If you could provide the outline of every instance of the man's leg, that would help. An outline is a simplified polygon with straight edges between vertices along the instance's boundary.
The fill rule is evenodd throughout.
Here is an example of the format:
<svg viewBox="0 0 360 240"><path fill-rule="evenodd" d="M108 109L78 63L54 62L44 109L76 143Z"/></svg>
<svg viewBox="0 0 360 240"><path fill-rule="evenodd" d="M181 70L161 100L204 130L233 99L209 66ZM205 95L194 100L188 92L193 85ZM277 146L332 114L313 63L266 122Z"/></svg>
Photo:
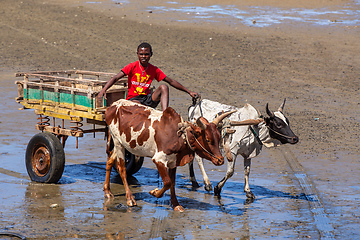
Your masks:
<svg viewBox="0 0 360 240"><path fill-rule="evenodd" d="M167 85L162 84L156 89L152 95L152 100L156 102L160 101L161 102L161 106L163 111L168 107L169 103L169 89Z"/></svg>

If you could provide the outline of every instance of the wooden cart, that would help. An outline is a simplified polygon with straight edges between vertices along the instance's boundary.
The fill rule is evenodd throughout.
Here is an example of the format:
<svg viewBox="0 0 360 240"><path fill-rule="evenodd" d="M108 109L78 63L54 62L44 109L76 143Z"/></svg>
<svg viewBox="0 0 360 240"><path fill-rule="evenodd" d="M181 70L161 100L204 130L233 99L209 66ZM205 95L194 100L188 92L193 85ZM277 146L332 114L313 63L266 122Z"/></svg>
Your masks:
<svg viewBox="0 0 360 240"><path fill-rule="evenodd" d="M112 73L98 72L75 70L68 71L53 71L31 72L16 73L16 77L22 77L23 80L14 82L18 87L18 96L15 101L23 105L23 109L34 109L38 117L38 121L35 127L42 132L32 137L27 146L25 160L28 173L32 181L47 183L55 183L61 178L65 165L65 157L64 148L66 140L70 136L76 137L76 149L78 146L78 138L83 136L87 133L103 132L107 133L107 128L104 114L107 106L118 99L125 98L127 93L127 80L119 80L114 86L107 90L107 99L104 99L100 106L97 106L96 99L97 95L109 79L116 74ZM137 157L126 151L126 161L127 173L131 175L135 173L141 168L143 161L143 157ZM87 123L91 124L92 128L84 130L82 127L85 119ZM61 124L57 125L56 119L61 119ZM71 127L65 128L65 123L70 123Z"/></svg>

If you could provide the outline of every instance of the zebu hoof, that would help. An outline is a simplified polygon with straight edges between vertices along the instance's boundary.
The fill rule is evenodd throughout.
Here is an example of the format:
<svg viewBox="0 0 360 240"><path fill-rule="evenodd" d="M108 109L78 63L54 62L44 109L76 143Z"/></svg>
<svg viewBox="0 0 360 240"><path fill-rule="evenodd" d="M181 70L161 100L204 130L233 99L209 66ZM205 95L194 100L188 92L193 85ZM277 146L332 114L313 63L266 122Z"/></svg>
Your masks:
<svg viewBox="0 0 360 240"><path fill-rule="evenodd" d="M108 199L113 198L114 198L114 195L110 192L106 192L104 195L104 197Z"/></svg>
<svg viewBox="0 0 360 240"><path fill-rule="evenodd" d="M248 205L254 202L255 200L255 198L247 198L245 201L244 205Z"/></svg>
<svg viewBox="0 0 360 240"><path fill-rule="evenodd" d="M159 195L159 190L160 189L156 188L155 189L150 191L149 193L153 196L159 198L163 196L161 195Z"/></svg>
<svg viewBox="0 0 360 240"><path fill-rule="evenodd" d="M173 208L174 210L175 211L180 212L184 212L185 211L183 207L180 205L177 206Z"/></svg>
<svg viewBox="0 0 360 240"><path fill-rule="evenodd" d="M214 195L220 197L221 190L222 189L217 186L215 186L214 189Z"/></svg>
<svg viewBox="0 0 360 240"><path fill-rule="evenodd" d="M248 191L245 191L246 195L247 198L251 199L255 199L255 195L250 191L246 192Z"/></svg>
<svg viewBox="0 0 360 240"><path fill-rule="evenodd" d="M133 199L129 199L131 200L127 200L127 205L131 207L136 206L137 206L137 204L135 200Z"/></svg>
<svg viewBox="0 0 360 240"><path fill-rule="evenodd" d="M199 188L200 186L196 181L192 181L192 188L195 189Z"/></svg>
<svg viewBox="0 0 360 240"><path fill-rule="evenodd" d="M212 185L210 184L205 184L204 189L209 192L212 191Z"/></svg>

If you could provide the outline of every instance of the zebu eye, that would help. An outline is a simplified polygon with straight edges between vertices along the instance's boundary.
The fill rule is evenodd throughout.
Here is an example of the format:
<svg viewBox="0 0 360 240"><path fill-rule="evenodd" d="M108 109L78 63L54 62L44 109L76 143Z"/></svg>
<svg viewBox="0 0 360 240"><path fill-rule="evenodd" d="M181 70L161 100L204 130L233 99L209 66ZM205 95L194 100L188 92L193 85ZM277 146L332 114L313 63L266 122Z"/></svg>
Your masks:
<svg viewBox="0 0 360 240"><path fill-rule="evenodd" d="M275 122L275 127L280 128L284 127L283 126L283 124L278 122Z"/></svg>

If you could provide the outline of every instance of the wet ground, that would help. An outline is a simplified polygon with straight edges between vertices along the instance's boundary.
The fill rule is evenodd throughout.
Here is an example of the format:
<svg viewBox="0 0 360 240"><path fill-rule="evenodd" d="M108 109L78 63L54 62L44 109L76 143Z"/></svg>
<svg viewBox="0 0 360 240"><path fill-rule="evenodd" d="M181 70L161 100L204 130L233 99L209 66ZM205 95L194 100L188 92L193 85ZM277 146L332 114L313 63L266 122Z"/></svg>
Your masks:
<svg viewBox="0 0 360 240"><path fill-rule="evenodd" d="M210 236L217 239L250 239L275 238L299 239L310 238L317 239L321 236L333 236L334 232L322 205L318 198L311 189L307 193L303 188L312 188L311 182L301 186L299 174L305 174L302 169L289 165L288 161L298 161L292 156L287 156L286 152L290 153L293 146L282 149L266 150L254 160L250 183L257 200L248 203L243 190L242 162L239 158L236 174L226 183L220 199L206 192L203 188L192 189L188 177L188 167L178 168L176 190L180 202L186 209L185 213L174 212L170 206L170 197L168 192L162 199L153 198L148 192L156 187L161 187L162 181L150 159L146 159L142 169L128 180L139 206L130 208L126 206L125 192L118 174L114 172L111 178L112 188L115 198L110 200L105 199L102 189L105 173L105 147L104 134L97 134L95 139L91 134L79 139L79 148L75 149L75 139L69 139L65 148L66 156L66 166L63 176L58 184L43 184L31 182L25 169L24 156L27 143L37 132L34 128L37 115L31 110L17 110L20 106L13 100L17 93L13 73L2 73L1 80L4 84L0 91L1 101L9 103L3 106L3 113L0 119L2 129L0 137L0 190L2 194L0 206L1 232L14 232L31 239L146 239L204 239ZM214 185L225 175L226 166L216 167L206 162L206 168ZM199 182L201 182L201 173L195 168ZM314 209L319 212L314 214Z"/></svg>
<svg viewBox="0 0 360 240"><path fill-rule="evenodd" d="M0 84L1 113L0 118L0 233L7 231L19 233L31 239L206 239L210 236L215 239L327 239L357 239L360 234L358 227L360 223L359 153L360 104L359 65L358 1L256 1L260 10L270 6L271 17L293 9L292 16L302 9L315 9L321 13L332 12L315 18L301 16L301 21L287 19L286 13L279 24L274 20L261 21L261 11L254 17L238 11L240 2L248 9L257 10L247 2L227 0L220 5L215 0L201 1L197 5L189 1L166 2L160 1L104 1L100 4L83 1L2 0L0 11ZM203 186L195 191L191 189L186 168L179 168L177 175L177 195L186 212L182 214L174 213L169 206L169 194L157 201L147 193L162 183L152 163L148 159L141 170L130 179L139 207L128 209L125 205L124 189L116 174L112 174L112 189L116 197L111 201L105 201L102 189L105 172L105 141L100 133L94 139L90 134L79 140L79 149L75 149L75 139L69 139L65 148L66 156L65 172L59 184L48 185L32 183L27 176L24 160L26 146L31 137L37 133L34 127L37 120L33 110L17 110L20 106L13 100L17 95L14 73L18 71L82 69L95 71L118 72L121 67L136 59L135 48L142 41L150 41L155 51L151 61L169 75L206 98L241 107L247 102L263 112L267 101L272 111L287 97L285 112L295 133L299 135L301 141L297 145L263 150L259 157L253 159L250 186L257 197L254 202L248 203L243 192L242 160L238 159L236 174L225 184L221 200L205 192ZM187 95L171 89L171 104L184 118L191 100ZM225 175L225 165L217 168L206 164L213 186ZM214 22L207 15L216 4L225 12L216 17L225 21ZM168 12L156 7L164 5L174 11ZM196 167L197 178L201 183L201 176Z"/></svg>

